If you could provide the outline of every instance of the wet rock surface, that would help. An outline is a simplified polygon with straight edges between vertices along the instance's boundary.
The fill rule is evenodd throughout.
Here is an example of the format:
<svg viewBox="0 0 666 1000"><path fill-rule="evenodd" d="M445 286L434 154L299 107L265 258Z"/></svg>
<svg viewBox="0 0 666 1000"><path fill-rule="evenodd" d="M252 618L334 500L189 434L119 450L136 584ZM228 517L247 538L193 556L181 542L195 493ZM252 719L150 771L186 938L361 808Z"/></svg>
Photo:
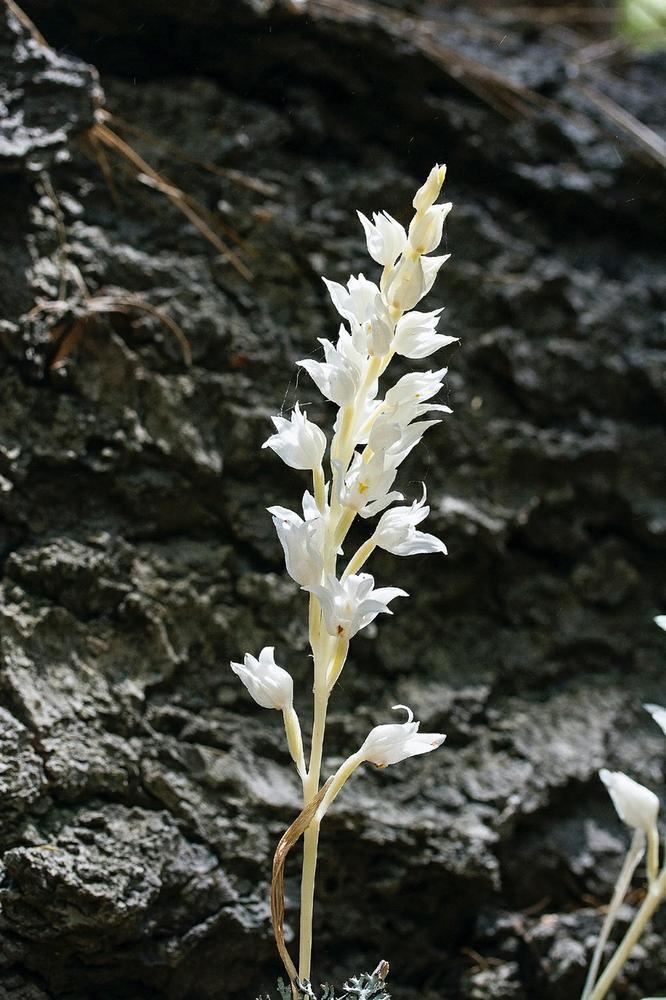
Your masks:
<svg viewBox="0 0 666 1000"><path fill-rule="evenodd" d="M111 7L36 0L26 10L62 56L46 55L10 13L3 28L2 66L23 73L7 31L41 64L74 66L72 52L100 68L106 107L144 135L113 125L148 161L238 235L251 282L209 246L161 192L141 183L123 160L90 145L96 74L79 63L58 78L66 97L29 120L27 92L16 90L16 120L2 177L5 230L0 337L0 849L0 996L30 1000L155 997L245 1000L271 988L279 971L269 927L268 881L274 845L299 808L298 786L287 766L278 717L254 709L226 665L245 651L273 643L306 698L308 671L304 597L284 574L266 504L295 504L305 484L261 449L270 415L300 397L324 421L327 412L292 366L337 326L319 275L341 280L368 264L354 209L407 215L411 192L432 161L449 162L449 262L429 303L446 306L443 328L462 342L448 351L450 416L412 458L401 479L416 495L425 479L433 509L431 529L446 539L450 557L377 558L372 572L412 595L371 641L360 635L332 706L328 771L398 702L409 703L425 727L450 734L438 755L358 775L333 810L322 839L316 963L318 978L337 981L388 958L394 1000L569 1000L579 994L600 916L626 841L595 773L601 765L618 766L657 789L663 787L663 739L639 706L664 699L664 647L650 617L664 608L663 262L659 250L661 170L657 155L605 117L597 91L658 132L664 57L642 54L585 68L574 31L492 22L468 6L237 3L176 10L149 0ZM86 307L79 276L89 297L104 290L140 296L179 322L192 348L190 367L175 336L154 316L97 312L82 324L62 366L52 367L55 351ZM617 990L617 999L635 1000L666 987L662 914ZM295 914L296 868L288 879L288 913ZM31 316L36 302L65 305ZM504 81L479 75L478 61Z"/></svg>

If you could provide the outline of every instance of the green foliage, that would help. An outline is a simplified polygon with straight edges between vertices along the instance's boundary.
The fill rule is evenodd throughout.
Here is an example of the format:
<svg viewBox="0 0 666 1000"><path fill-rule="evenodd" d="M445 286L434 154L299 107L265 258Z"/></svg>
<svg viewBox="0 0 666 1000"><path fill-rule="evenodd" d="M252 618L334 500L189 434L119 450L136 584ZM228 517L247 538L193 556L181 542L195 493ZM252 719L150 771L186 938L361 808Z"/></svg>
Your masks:
<svg viewBox="0 0 666 1000"><path fill-rule="evenodd" d="M343 985L341 992L336 992L336 987L326 984L322 984L320 993L315 995L309 983L302 984L298 991L298 997L304 1000L391 1000L384 979L380 976L378 968L373 974L364 973L357 977L353 977ZM277 987L280 1000L292 1000L291 986L279 978ZM260 997L256 1000L270 1000L270 997L264 998Z"/></svg>
<svg viewBox="0 0 666 1000"><path fill-rule="evenodd" d="M666 48L666 0L624 0L622 11L622 31L641 47L652 48Z"/></svg>

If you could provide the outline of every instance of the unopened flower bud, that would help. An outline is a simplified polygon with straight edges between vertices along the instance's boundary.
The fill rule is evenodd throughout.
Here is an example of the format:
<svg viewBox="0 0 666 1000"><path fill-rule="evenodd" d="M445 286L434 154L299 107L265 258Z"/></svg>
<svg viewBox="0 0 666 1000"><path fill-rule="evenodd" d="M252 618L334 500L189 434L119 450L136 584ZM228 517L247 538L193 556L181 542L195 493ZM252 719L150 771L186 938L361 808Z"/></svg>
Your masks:
<svg viewBox="0 0 666 1000"><path fill-rule="evenodd" d="M423 213L437 200L446 175L446 165L435 165L431 170L425 182L416 193L412 203L417 213Z"/></svg>

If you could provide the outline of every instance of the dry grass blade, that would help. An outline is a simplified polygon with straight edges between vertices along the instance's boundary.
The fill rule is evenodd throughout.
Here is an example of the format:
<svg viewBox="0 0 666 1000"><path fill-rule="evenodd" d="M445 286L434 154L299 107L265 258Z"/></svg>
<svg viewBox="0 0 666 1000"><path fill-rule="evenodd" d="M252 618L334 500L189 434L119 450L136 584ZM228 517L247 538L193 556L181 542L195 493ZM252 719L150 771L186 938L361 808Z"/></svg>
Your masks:
<svg viewBox="0 0 666 1000"><path fill-rule="evenodd" d="M24 26L30 33L36 42L44 47L48 47L48 43L44 37L39 31L34 23L22 9L14 0L5 0L6 5L9 10Z"/></svg>
<svg viewBox="0 0 666 1000"><path fill-rule="evenodd" d="M132 165L139 179L160 191L182 212L208 242L212 244L219 253L227 259L242 276L248 280L252 279L252 272L211 228L204 218L205 210L179 188L171 183L142 158L135 150L103 122L97 122L89 132L89 139L93 144L97 141L122 157Z"/></svg>
<svg viewBox="0 0 666 1000"><path fill-rule="evenodd" d="M662 167L666 167L666 142L659 135L606 95L591 85L580 83L578 89L612 121L630 135L640 148L656 161Z"/></svg>
<svg viewBox="0 0 666 1000"><path fill-rule="evenodd" d="M269 197L275 196L279 190L277 185L246 174L236 169L221 167L211 161L199 159L186 153L177 146L155 135L149 131L141 128L114 114L104 110L102 114L104 121L111 124L121 131L125 131L145 140L157 148L161 149L179 160L197 166L210 173L224 178L240 186L259 194Z"/></svg>
<svg viewBox="0 0 666 1000"><path fill-rule="evenodd" d="M277 846L273 861L271 892L271 919L277 948L291 984L294 998L298 996L295 985L298 980L298 973L286 946L284 931L285 904L284 899L284 869L287 857L290 851L307 829L332 780L330 777L322 788L309 802L283 835Z"/></svg>
<svg viewBox="0 0 666 1000"><path fill-rule="evenodd" d="M53 340L58 342L55 352L47 368L54 371L61 367L84 335L86 323L85 319L81 317L74 320L63 320L50 330L50 335Z"/></svg>
<svg viewBox="0 0 666 1000"><path fill-rule="evenodd" d="M411 40L421 53L469 91L509 119L532 114L536 107L551 104L548 100L532 90L517 83L481 62L441 43L438 38L439 26L434 22L402 14L355 0L310 0L303 12L315 12L335 20L344 20L361 25L378 26L391 36L402 41L407 38Z"/></svg>
<svg viewBox="0 0 666 1000"><path fill-rule="evenodd" d="M477 97L509 119L529 116L539 109L550 109L571 118L572 110L518 83L474 58L443 44L439 38L442 28L436 21L413 17L359 0L310 0L292 9L297 16L318 14L324 19L355 24L360 27L379 28L398 41L409 39L422 54ZM634 139L639 148L658 166L663 167L666 160L666 143L651 129L609 98L592 87L580 85L580 89L608 120L621 128ZM493 15L508 16L532 18L546 28L552 23L559 26L561 11L572 22L579 19L581 23L587 21L586 8L574 4L542 9L530 5L513 8L493 8ZM605 24L614 20L616 11L590 9L589 23ZM613 39L611 44L604 42L610 54L626 46L624 39L618 44Z"/></svg>
<svg viewBox="0 0 666 1000"><path fill-rule="evenodd" d="M550 7L539 7L530 5L510 7L493 7L493 18L506 22L525 22L545 26L559 26L563 24L589 26L610 26L617 20L617 11L615 7L605 8L598 8L572 4L558 4Z"/></svg>
<svg viewBox="0 0 666 1000"><path fill-rule="evenodd" d="M189 366L192 362L191 346L181 327L166 313L151 303L136 295L126 295L101 292L92 296L86 296L81 304L65 299L60 299L38 304L26 315L26 320L31 320L42 314L55 314L65 318L60 319L49 331L51 339L59 343L48 367L53 370L61 366L85 333L88 322L93 315L116 313L130 316L136 312L142 312L157 319L173 334L180 344L184 362ZM68 313L74 314L67 318Z"/></svg>
<svg viewBox="0 0 666 1000"><path fill-rule="evenodd" d="M159 320L166 328L172 332L180 344L184 361L188 366L192 364L192 357L191 346L181 327L167 314L151 303L136 296L112 296L101 294L91 298L87 304L91 313L116 313L130 315L135 311L143 312Z"/></svg>

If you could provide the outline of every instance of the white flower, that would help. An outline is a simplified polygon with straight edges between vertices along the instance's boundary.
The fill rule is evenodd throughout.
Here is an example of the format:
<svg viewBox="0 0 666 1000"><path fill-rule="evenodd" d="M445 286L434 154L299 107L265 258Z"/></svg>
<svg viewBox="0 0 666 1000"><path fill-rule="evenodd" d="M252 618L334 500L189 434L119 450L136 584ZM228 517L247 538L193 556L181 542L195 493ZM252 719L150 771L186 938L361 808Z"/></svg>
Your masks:
<svg viewBox="0 0 666 1000"><path fill-rule="evenodd" d="M304 520L295 512L280 506L274 506L267 509L273 517L273 522L284 553L287 572L300 586L306 589L321 581L323 566L323 548L324 522L313 498L307 490L303 497Z"/></svg>
<svg viewBox="0 0 666 1000"><path fill-rule="evenodd" d="M392 614L387 605L390 601L399 596L408 596L404 590L391 587L374 589L374 579L371 574L362 573L357 575L351 575L342 581L331 575L327 576L325 584L310 588L320 600L326 629L329 634L338 638L349 640L360 630L372 622L379 613Z"/></svg>
<svg viewBox="0 0 666 1000"><path fill-rule="evenodd" d="M387 724L378 726L372 729L358 752L362 759L375 764L379 767L384 767L410 757L427 753L439 747L446 738L444 734L436 733L418 733L420 722L413 722L413 712L407 706L395 705L392 710L405 709L408 714L408 721L402 724Z"/></svg>
<svg viewBox="0 0 666 1000"><path fill-rule="evenodd" d="M422 255L429 253L438 247L442 237L443 224L452 207L451 202L439 205L434 205L422 213L415 216L410 224L408 237L410 245L415 253Z"/></svg>
<svg viewBox="0 0 666 1000"><path fill-rule="evenodd" d="M419 359L427 357L436 351L458 340L458 338L435 333L442 308L428 313L412 311L403 316L397 323L393 345L395 352L410 359Z"/></svg>
<svg viewBox="0 0 666 1000"><path fill-rule="evenodd" d="M308 359L298 361L297 365L305 369L311 377L324 396L341 407L351 403L359 387L366 361L353 345L352 337L345 328L340 326L338 346L334 346L329 340L319 338L325 353L325 362L320 362Z"/></svg>
<svg viewBox="0 0 666 1000"><path fill-rule="evenodd" d="M437 200L446 175L446 166L442 165L436 164L431 170L424 184L419 188L414 197L412 204L417 213L423 213Z"/></svg>
<svg viewBox="0 0 666 1000"><path fill-rule="evenodd" d="M648 833L655 828L660 804L658 798L655 793L635 781L623 773L603 769L598 773L607 788L620 819L628 825L636 829L640 829Z"/></svg>
<svg viewBox="0 0 666 1000"><path fill-rule="evenodd" d="M426 504L426 491L424 486L421 500L413 502L411 506L397 507L385 512L380 519L374 534L373 539L377 546L399 556L404 556L422 553L437 552L448 553L445 544L433 535L418 531L415 526L420 523L428 516L430 509Z"/></svg>
<svg viewBox="0 0 666 1000"><path fill-rule="evenodd" d="M386 462L384 453L375 455L366 463L359 452L355 452L341 491L340 501L343 505L356 511L364 518L376 515L395 500L403 500L403 495L397 491L389 492L397 474L397 466Z"/></svg>
<svg viewBox="0 0 666 1000"><path fill-rule="evenodd" d="M277 431L261 447L270 448L289 466L296 469L316 469L321 465L326 447L326 438L322 430L309 420L296 403L290 421L280 416L271 418Z"/></svg>
<svg viewBox="0 0 666 1000"><path fill-rule="evenodd" d="M373 260L382 265L392 267L398 257L402 252L406 244L407 238L404 227L386 212L374 213L372 223L363 213L357 212L365 232L368 251Z"/></svg>
<svg viewBox="0 0 666 1000"><path fill-rule="evenodd" d="M426 430L440 421L434 420L411 422L429 411L453 412L444 404L429 403L429 399L440 391L447 369L435 372L413 372L404 376L387 393L386 398L376 407L379 411L375 417L368 435L368 445L372 452L384 456L386 466L397 467L421 439Z"/></svg>
<svg viewBox="0 0 666 1000"><path fill-rule="evenodd" d="M371 318L378 308L381 308L381 296L377 285L367 280L361 273L358 277L351 276L347 283L347 288L336 282L323 278L331 296L334 305L337 310L345 319L354 320L361 325Z"/></svg>
<svg viewBox="0 0 666 1000"><path fill-rule="evenodd" d="M657 626L666 631L666 614L659 614L661 615L655 616L654 621Z"/></svg>
<svg viewBox="0 0 666 1000"><path fill-rule="evenodd" d="M649 713L665 734L666 734L666 708L652 704L645 704L644 707Z"/></svg>
<svg viewBox="0 0 666 1000"><path fill-rule="evenodd" d="M394 324L388 313L386 304L377 285L368 281L362 274L357 277L351 276L346 287L338 283L324 279L336 309L351 325L353 346L363 354L368 353L381 357L388 352L394 332Z"/></svg>
<svg viewBox="0 0 666 1000"><path fill-rule="evenodd" d="M448 369L444 368L437 371L417 372L411 372L403 376L387 393L385 399L385 409L399 407L406 403L412 403L418 405L435 396L441 389ZM425 407L430 410L433 407Z"/></svg>
<svg viewBox="0 0 666 1000"><path fill-rule="evenodd" d="M288 672L276 664L274 657L274 647L264 647L261 651L258 659L250 654L245 654L243 664L231 661L232 671L238 676L253 698L261 707L286 711L291 708L293 701L293 680Z"/></svg>

